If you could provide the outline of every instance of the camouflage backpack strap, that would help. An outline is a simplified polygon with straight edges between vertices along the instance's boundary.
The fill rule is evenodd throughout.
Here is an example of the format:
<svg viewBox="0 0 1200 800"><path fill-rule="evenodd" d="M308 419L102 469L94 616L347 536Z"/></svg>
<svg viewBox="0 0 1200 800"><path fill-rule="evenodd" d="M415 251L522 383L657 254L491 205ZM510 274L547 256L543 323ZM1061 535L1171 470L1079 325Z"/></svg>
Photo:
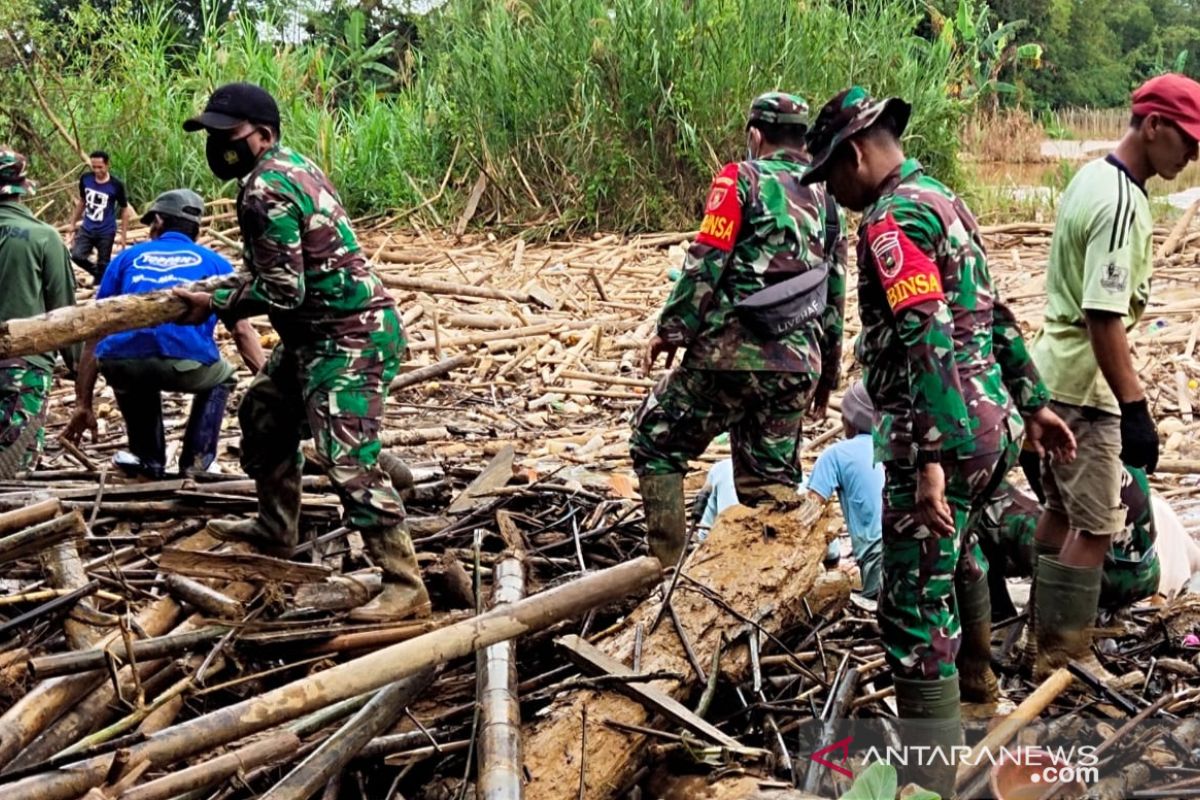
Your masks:
<svg viewBox="0 0 1200 800"><path fill-rule="evenodd" d="M0 451L0 480L12 479L20 469L23 459L29 448L36 443L39 432L44 424L46 416L46 410L44 407L36 418L29 421L10 445Z"/></svg>

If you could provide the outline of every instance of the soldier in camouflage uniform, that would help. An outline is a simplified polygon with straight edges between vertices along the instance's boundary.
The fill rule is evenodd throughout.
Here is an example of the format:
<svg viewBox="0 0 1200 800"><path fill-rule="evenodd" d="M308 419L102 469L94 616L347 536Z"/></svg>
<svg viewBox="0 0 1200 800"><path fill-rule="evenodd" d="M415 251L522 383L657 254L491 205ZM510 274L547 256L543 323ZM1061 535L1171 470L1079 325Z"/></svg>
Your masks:
<svg viewBox="0 0 1200 800"><path fill-rule="evenodd" d="M1053 447L1059 457L1072 457L1073 443L1065 424L1046 408L1048 398L1013 317L993 287L977 223L961 200L904 154L899 142L911 110L902 99L873 100L860 86L839 93L823 107L807 138L814 164L804 181L822 181L842 206L863 212L858 239L859 305L862 327L856 351L875 410L876 459L885 463L883 587L878 610L886 656L893 670L900 717L920 720L924 736L945 746L961 741L959 696L973 702L995 701L999 690L990 668L990 612L984 560L977 543L964 541L972 515L977 514L1016 459L1024 415L1032 441ZM933 768L921 776L926 785L949 797L954 770Z"/></svg>
<svg viewBox="0 0 1200 800"><path fill-rule="evenodd" d="M767 499L785 503L795 502L801 474L798 455L802 416L813 401L822 411L839 377L844 308L846 244L838 210L820 187L801 186L800 179L809 168L802 142L808 119L807 103L792 94L769 93L752 102L746 127L749 159L726 165L712 182L700 233L688 251L683 273L663 308L644 365L648 372L659 353L666 353L669 367L678 348L686 349L680 365L660 381L632 421L631 453L646 510L650 549L666 565L675 565L686 542L683 479L689 460L700 456L718 433L730 431L737 494L743 504L753 506ZM745 325L734 304L760 290L813 269L825 261L829 264L824 312L780 337L763 336Z"/></svg>
<svg viewBox="0 0 1200 800"><path fill-rule="evenodd" d="M236 209L245 244L244 262L253 276L237 287L206 294L179 292L193 307L197 320L214 311L226 323L265 312L282 339L244 397L238 413L243 432L242 465L258 484L259 514L255 521L210 523L215 535L249 541L289 554L298 542L301 489L301 436L312 436L319 461L342 500L348 524L360 530L372 556L384 573L384 591L374 601L351 614L356 620L375 621L428 613L429 603L406 526L404 506L387 473L379 466L381 417L388 386L397 373L407 344L395 303L367 263L333 185L311 161L279 144L279 113L272 96L252 84L230 84L216 89L202 114L184 124L185 130L208 130L208 165L220 179L242 178Z"/></svg>
<svg viewBox="0 0 1200 800"><path fill-rule="evenodd" d="M1161 565L1155 546L1156 539L1149 484L1144 470L1126 465L1122 477L1121 500L1125 513L1124 530L1113 537L1103 568L1099 607L1111 611L1127 607L1156 593L1161 575ZM988 562L993 608L1004 607L1003 617L1014 614L1004 581L1007 577L1032 577L1036 559L1035 532L1042 509L1038 501L1004 480L976 520L974 529ZM1038 487L1031 476L1031 487Z"/></svg>
<svg viewBox="0 0 1200 800"><path fill-rule="evenodd" d="M25 157L8 147L0 147L0 279L5 289L0 295L0 320L29 317L74 304L74 279L66 246L54 228L38 220L21 201L33 193L33 183L27 178ZM43 425L55 361L55 353L44 353L0 360L0 457L5 469L30 468L36 463L44 442ZM78 344L60 351L68 369L73 372L81 351Z"/></svg>

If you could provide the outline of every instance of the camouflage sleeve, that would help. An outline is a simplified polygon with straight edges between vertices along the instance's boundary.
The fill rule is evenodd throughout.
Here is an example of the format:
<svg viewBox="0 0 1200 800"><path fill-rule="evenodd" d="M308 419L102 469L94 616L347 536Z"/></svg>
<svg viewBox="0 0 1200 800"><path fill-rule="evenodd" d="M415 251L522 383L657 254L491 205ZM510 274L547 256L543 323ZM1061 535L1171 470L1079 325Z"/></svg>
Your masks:
<svg viewBox="0 0 1200 800"><path fill-rule="evenodd" d="M268 171L257 176L244 190L242 211L240 219L246 249L247 263L253 267L254 277L243 290L232 295L234 304L248 303L261 307L291 310L301 306L305 295L304 260L302 245L302 232L305 218L314 204L304 191L286 176Z"/></svg>
<svg viewBox="0 0 1200 800"><path fill-rule="evenodd" d="M706 200L706 212L701 224L700 233L689 249L685 258L683 273L673 289L660 315L657 334L672 346L687 346L697 334L708 311L716 301L714 295L737 238L742 220L742 207L747 193L747 181L740 173L738 164L727 164L714 180Z"/></svg>
<svg viewBox="0 0 1200 800"><path fill-rule="evenodd" d="M1004 383L1021 413L1027 416L1034 413L1049 403L1050 396L1031 358L1015 317L1009 308L997 296L993 308L993 348L996 359L1001 368Z"/></svg>
<svg viewBox="0 0 1200 800"><path fill-rule="evenodd" d="M835 390L840 382L842 352L845 323L845 304L847 288L848 238L845 234L847 222L843 211L839 208L838 212L840 236L829 259L830 267L827 294L827 305L822 317L822 341L820 347L822 355L822 372L819 385Z"/></svg>
<svg viewBox="0 0 1200 800"><path fill-rule="evenodd" d="M873 265L879 275L890 307L896 319L897 332L908 353L909 391L913 423L913 440L920 450L940 451L948 440L958 439L969 430L969 415L960 379L954 361L953 317L944 295L941 272L936 262L937 244L943 234L940 223L930 212L917 203L899 198L884 218L871 223L866 230Z"/></svg>

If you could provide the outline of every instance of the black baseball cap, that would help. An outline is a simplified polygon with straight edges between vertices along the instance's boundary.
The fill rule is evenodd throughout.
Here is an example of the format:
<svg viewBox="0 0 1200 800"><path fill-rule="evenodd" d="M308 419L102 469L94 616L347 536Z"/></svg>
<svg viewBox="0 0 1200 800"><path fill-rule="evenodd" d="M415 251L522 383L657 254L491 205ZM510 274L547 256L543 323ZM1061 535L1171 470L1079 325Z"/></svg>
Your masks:
<svg viewBox="0 0 1200 800"><path fill-rule="evenodd" d="M280 116L276 101L266 90L252 83L239 82L221 85L212 93L202 113L185 121L182 128L187 132L194 132L202 129L213 130L229 130L246 121L269 125L277 129L280 125Z"/></svg>

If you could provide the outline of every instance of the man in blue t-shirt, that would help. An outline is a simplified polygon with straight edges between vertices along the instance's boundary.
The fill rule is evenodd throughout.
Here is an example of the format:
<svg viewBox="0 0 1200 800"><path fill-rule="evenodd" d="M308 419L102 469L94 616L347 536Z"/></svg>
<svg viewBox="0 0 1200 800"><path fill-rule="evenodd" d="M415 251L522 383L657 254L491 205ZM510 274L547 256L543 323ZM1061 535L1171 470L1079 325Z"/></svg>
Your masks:
<svg viewBox="0 0 1200 800"><path fill-rule="evenodd" d="M180 474L206 470L215 458L221 423L231 388L235 383L235 368L221 357L214 340L216 316L199 325L166 324L113 334L86 346L76 383L77 408L63 436L77 443L86 429L96 436L96 421L92 405L98 367L113 391L127 430L131 454L119 453L114 461L125 473L138 477L160 478L165 472L166 453L161 400L162 390L194 394L179 463ZM141 220L150 226L151 240L123 251L105 272L96 299L118 295L146 293L232 273L232 265L219 254L196 243L203 211L203 198L188 189L177 189L160 195ZM247 366L256 374L266 360L257 336L247 320L240 320L232 330L237 348Z"/></svg>
<svg viewBox="0 0 1200 800"><path fill-rule="evenodd" d="M128 220L132 213L123 183L109 171L109 155L98 149L90 154L91 169L79 177L79 193L72 219L73 240L71 250L72 261L90 274L99 284L110 261L119 221L121 247L126 248ZM90 261L94 250L97 261Z"/></svg>
<svg viewBox="0 0 1200 800"><path fill-rule="evenodd" d="M823 505L837 492L851 541L852 552L862 574L863 596L871 598L878 594L882 559L882 494L884 478L883 465L874 463L871 436L873 409L863 384L857 381L843 396L841 411L846 439L831 446L821 453L807 482L807 489L812 497ZM731 461L726 460L713 465L701 495L705 504L700 526L702 532L711 526L720 512L739 501L733 483ZM836 540L831 544L827 560L836 563L839 552Z"/></svg>

